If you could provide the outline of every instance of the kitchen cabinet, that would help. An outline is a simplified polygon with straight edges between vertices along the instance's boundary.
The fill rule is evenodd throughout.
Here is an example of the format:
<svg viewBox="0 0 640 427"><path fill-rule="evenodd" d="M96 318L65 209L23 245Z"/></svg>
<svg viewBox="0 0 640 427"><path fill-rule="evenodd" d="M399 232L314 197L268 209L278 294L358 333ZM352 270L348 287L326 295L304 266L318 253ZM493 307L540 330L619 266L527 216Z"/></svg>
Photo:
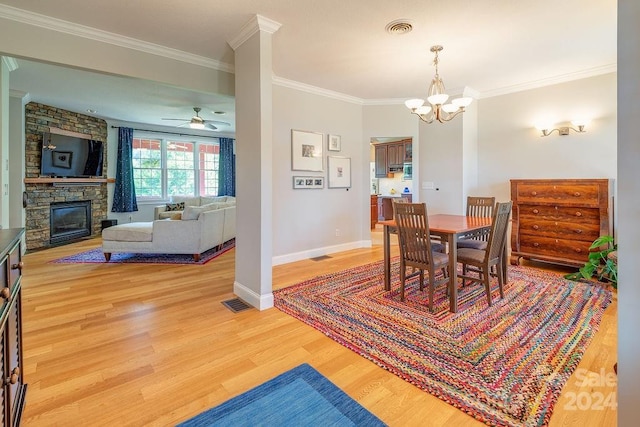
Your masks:
<svg viewBox="0 0 640 427"><path fill-rule="evenodd" d="M375 151L375 178L386 178L388 174L387 151L387 146L384 144L380 144L375 146L374 153Z"/></svg>
<svg viewBox="0 0 640 427"><path fill-rule="evenodd" d="M374 144L375 168L375 178L386 178L391 174L397 172L402 172L404 164L412 162L412 146L411 139L407 139L399 142L385 143Z"/></svg>
<svg viewBox="0 0 640 427"><path fill-rule="evenodd" d="M401 171L404 163L405 152L404 143L393 143L388 145L387 152L388 163L388 167L390 171Z"/></svg>
<svg viewBox="0 0 640 427"><path fill-rule="evenodd" d="M559 264L580 267L588 260L590 244L598 237L612 234L612 179L519 179L511 181L511 197L513 202L511 246L511 264L517 264L520 258L534 259Z"/></svg>
<svg viewBox="0 0 640 427"><path fill-rule="evenodd" d="M370 213L371 229L374 229L376 224L378 220L378 196L376 195L371 195L370 208Z"/></svg>

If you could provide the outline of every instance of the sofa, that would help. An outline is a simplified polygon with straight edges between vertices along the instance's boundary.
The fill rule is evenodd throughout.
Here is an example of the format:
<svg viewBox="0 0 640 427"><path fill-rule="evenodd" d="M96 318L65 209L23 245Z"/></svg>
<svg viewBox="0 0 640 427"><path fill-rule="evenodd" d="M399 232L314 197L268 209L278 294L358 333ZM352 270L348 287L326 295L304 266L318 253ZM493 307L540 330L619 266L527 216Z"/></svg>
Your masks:
<svg viewBox="0 0 640 427"><path fill-rule="evenodd" d="M154 220L171 218L172 219L178 219L181 215L185 207L194 207L206 205L213 203L222 203L235 204L235 197L229 196L172 196L169 203L159 206L154 207Z"/></svg>
<svg viewBox="0 0 640 427"><path fill-rule="evenodd" d="M236 211L235 204L221 203L209 203L201 206L186 206L181 215L181 219L160 219L149 222L138 222L121 224L106 228L102 232L102 248L106 262L110 260L112 253L155 253L178 254L192 254L195 261L199 261L202 253L217 246L221 246L236 236Z"/></svg>

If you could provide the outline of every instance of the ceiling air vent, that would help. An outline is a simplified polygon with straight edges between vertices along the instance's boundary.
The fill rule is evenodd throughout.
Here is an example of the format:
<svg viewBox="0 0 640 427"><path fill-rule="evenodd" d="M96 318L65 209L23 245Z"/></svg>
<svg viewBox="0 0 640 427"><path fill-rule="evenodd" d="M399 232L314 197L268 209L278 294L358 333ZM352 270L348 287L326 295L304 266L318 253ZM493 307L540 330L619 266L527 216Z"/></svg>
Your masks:
<svg viewBox="0 0 640 427"><path fill-rule="evenodd" d="M409 20L403 19L398 19L387 24L385 28L388 33L393 34L404 34L408 33L412 31L413 27Z"/></svg>

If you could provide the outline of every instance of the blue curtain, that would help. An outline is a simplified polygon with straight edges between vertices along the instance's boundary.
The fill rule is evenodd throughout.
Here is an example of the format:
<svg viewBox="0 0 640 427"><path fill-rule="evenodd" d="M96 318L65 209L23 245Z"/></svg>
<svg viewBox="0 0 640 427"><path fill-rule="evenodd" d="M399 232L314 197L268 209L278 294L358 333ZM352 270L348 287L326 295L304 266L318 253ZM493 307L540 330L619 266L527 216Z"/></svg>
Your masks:
<svg viewBox="0 0 640 427"><path fill-rule="evenodd" d="M235 156L233 148L234 143L234 139L228 138L219 138L220 149L219 170L219 183L218 196L235 196Z"/></svg>
<svg viewBox="0 0 640 427"><path fill-rule="evenodd" d="M133 128L128 128L120 127L118 135L118 144L117 167L112 212L131 212L138 211L135 189L133 178L132 148L133 136Z"/></svg>

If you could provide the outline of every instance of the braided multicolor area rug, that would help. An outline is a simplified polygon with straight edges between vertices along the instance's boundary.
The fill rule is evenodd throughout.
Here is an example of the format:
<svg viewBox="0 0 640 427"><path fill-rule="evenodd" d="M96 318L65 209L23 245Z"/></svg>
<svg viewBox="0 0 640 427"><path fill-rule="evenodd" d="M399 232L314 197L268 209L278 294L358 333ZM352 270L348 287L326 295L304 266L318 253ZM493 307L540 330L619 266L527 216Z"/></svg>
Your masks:
<svg viewBox="0 0 640 427"><path fill-rule="evenodd" d="M488 307L483 286L469 285L459 290L459 311L455 315L448 311L448 300L444 287L436 289L434 314L428 313L426 291L419 291L416 276L408 283L406 303L399 300L398 257L392 262L392 291L384 291L382 261L314 278L293 286L274 291L275 307L318 329L334 340L400 377L489 425L504 426L543 426L548 424L554 406L564 385L578 364L600 323L604 311L611 301L611 291L597 284L568 281L557 274L520 266L509 266L509 281L505 288L505 299L500 298L496 283L492 292L493 305Z"/></svg>

